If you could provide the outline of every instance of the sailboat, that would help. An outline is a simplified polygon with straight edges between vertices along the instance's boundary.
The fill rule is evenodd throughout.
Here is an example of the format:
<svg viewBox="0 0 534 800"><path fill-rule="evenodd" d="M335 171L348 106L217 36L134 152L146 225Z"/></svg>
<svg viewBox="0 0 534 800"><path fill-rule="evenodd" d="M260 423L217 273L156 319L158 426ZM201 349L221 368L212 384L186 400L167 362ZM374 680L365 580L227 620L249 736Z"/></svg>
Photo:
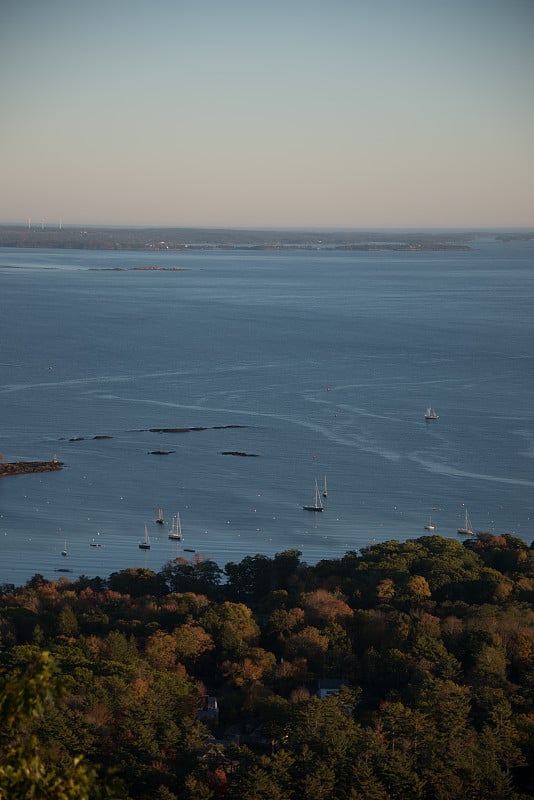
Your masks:
<svg viewBox="0 0 534 800"><path fill-rule="evenodd" d="M180 541L182 540L181 522L179 512L172 520L172 524L171 529L168 535L168 539Z"/></svg>
<svg viewBox="0 0 534 800"><path fill-rule="evenodd" d="M430 516L428 524L427 523L424 527L424 529L429 531L433 531L435 530L435 526L432 523L432 519Z"/></svg>
<svg viewBox="0 0 534 800"><path fill-rule="evenodd" d="M64 544L64 548L61 552L61 555L65 557L68 555L67 547L67 543L66 540Z"/></svg>
<svg viewBox="0 0 534 800"><path fill-rule="evenodd" d="M467 509L466 508L465 514L464 526L457 529L457 533L460 535L465 535L470 536L474 533L471 527L471 523Z"/></svg>
<svg viewBox="0 0 534 800"><path fill-rule="evenodd" d="M306 510L316 512L323 512L323 507L320 496L317 480L315 480L315 499L313 504L303 506L303 510Z"/></svg>
<svg viewBox="0 0 534 800"><path fill-rule="evenodd" d="M428 407L425 413L425 419L427 422L439 420L439 416L436 411L431 405L430 407Z"/></svg>
<svg viewBox="0 0 534 800"><path fill-rule="evenodd" d="M158 509L156 522L159 524L163 525L164 523L163 509L160 507Z"/></svg>
<svg viewBox="0 0 534 800"><path fill-rule="evenodd" d="M147 527L145 524L145 534L144 541L140 542L139 544L139 548L145 550L147 550L151 548Z"/></svg>
<svg viewBox="0 0 534 800"><path fill-rule="evenodd" d="M324 498L326 498L328 494L327 487L327 483L326 474L324 477L324 482L323 491L322 493Z"/></svg>

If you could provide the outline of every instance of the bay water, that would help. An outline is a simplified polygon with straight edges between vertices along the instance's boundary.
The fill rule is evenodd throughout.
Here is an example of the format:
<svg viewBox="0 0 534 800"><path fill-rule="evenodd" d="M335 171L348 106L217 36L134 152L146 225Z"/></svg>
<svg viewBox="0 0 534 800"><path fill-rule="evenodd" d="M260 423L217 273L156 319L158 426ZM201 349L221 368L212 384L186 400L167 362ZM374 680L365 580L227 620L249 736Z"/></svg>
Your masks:
<svg viewBox="0 0 534 800"><path fill-rule="evenodd" d="M431 518L437 534L456 538L467 507L474 529L516 535L531 543L534 529L534 241L503 242L481 237L471 251L413 252L259 251L167 251L149 252L1 248L0 447L5 461L60 459L63 470L0 479L0 582L21 585L38 572L48 579L103 576L128 567L145 566L156 571L172 558L202 556L223 565L259 553L270 555L295 547L309 564L388 539L404 540L428 534L424 527ZM322 485L326 474L329 489L323 513L304 512L303 505L313 502L315 479ZM180 544L167 539L172 516L180 512L184 539ZM424 411L431 404L440 416L437 422L425 423ZM146 524L151 541L150 551L139 550ZM156 525L157 507L164 509L165 526ZM165 428L190 429L179 432L155 432Z"/></svg>

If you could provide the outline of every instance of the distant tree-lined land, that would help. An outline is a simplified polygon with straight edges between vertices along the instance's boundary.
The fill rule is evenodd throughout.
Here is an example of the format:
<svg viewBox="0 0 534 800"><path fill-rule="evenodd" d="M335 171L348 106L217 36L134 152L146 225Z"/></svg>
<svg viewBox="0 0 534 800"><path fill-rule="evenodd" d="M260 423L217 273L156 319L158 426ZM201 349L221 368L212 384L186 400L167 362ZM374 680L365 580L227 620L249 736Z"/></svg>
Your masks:
<svg viewBox="0 0 534 800"><path fill-rule="evenodd" d="M247 249L251 250L296 249L365 251L382 250L470 250L477 233L459 232L433 233L427 232L335 230L265 230L197 228L145 228L93 227L61 226L57 225L0 225L0 247L26 247L104 250L122 250L153 251L199 249L205 250Z"/></svg>
<svg viewBox="0 0 534 800"><path fill-rule="evenodd" d="M534 548L512 535L480 534L464 542L432 536L402 542L390 541L308 567L295 549L269 557L258 554L221 568L210 559L172 559L157 573L144 568L122 570L104 578L48 581L36 574L24 587L4 586L0 595L0 798L119 798L137 800L407 800L520 800L534 796ZM321 686L332 690L328 696L318 696Z"/></svg>

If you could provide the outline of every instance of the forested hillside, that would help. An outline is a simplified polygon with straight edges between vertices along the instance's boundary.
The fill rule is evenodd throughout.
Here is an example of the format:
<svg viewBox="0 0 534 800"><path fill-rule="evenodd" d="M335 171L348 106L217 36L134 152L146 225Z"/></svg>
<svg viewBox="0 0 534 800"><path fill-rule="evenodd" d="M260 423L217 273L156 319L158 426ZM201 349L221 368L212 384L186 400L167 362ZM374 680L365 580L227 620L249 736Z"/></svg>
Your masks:
<svg viewBox="0 0 534 800"><path fill-rule="evenodd" d="M175 559L157 573L142 568L114 573L108 578L47 581L37 574L25 587L3 587L0 603L0 800L24 798L131 798L135 800L436 800L514 799L534 797L534 550L516 537L481 534L464 542L431 536L405 542L391 541L312 566L303 563L299 551L285 551L272 558L259 555L220 567L212 561ZM325 686L334 693L319 696Z"/></svg>

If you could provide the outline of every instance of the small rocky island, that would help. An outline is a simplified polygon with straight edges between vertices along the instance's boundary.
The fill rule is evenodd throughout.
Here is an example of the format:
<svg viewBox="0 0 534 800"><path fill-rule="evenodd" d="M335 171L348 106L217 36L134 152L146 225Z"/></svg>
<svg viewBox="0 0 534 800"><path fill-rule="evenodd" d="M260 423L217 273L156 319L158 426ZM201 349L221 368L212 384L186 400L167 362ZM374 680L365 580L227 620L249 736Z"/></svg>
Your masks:
<svg viewBox="0 0 534 800"><path fill-rule="evenodd" d="M11 475L28 474L52 471L58 471L62 469L63 464L55 458L50 461L22 461L10 463L6 463L0 462L0 478Z"/></svg>
<svg viewBox="0 0 534 800"><path fill-rule="evenodd" d="M224 455L228 455L242 457L258 457L258 454L254 453L250 453L239 451L222 451L221 454Z"/></svg>

